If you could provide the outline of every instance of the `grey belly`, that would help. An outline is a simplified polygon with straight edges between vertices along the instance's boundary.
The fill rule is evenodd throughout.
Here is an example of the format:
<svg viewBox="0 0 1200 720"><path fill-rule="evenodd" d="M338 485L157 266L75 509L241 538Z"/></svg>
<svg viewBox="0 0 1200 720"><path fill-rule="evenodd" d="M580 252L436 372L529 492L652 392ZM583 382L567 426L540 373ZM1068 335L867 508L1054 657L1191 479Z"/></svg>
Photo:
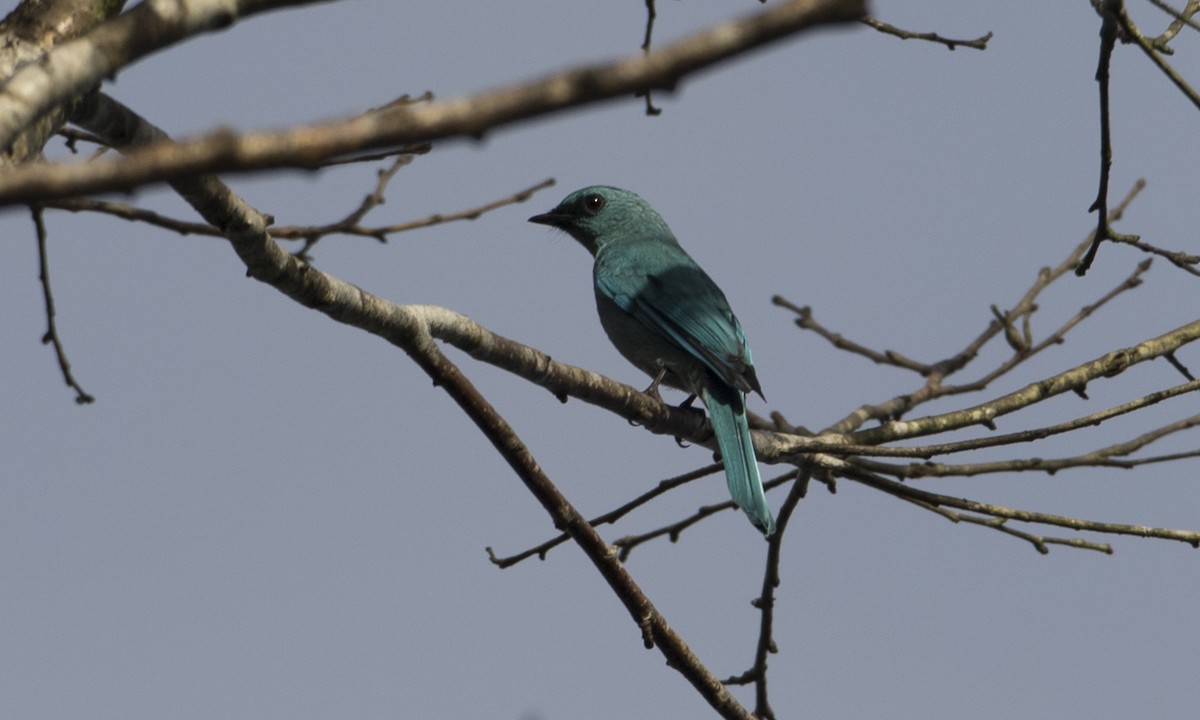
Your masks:
<svg viewBox="0 0 1200 720"><path fill-rule="evenodd" d="M603 328L616 349L629 361L652 378L663 368L668 369L662 384L692 392L695 381L689 380L703 375L704 369L702 363L670 340L623 310L605 296L596 293L597 309Z"/></svg>

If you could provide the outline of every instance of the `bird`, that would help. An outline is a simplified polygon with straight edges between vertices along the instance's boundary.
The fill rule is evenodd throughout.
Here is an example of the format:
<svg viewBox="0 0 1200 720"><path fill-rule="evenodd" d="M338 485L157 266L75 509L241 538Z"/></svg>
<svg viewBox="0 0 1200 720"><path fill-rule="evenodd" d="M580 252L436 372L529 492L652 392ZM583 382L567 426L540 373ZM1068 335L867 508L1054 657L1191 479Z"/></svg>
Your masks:
<svg viewBox="0 0 1200 720"><path fill-rule="evenodd" d="M752 391L763 397L746 337L722 290L681 246L665 221L643 198L629 190L596 184L570 193L551 211L528 218L529 222L551 226L567 233L593 255L593 284L599 319L610 341L627 360L654 379L646 392L658 397L659 384L681 389L700 399L707 409L733 501L766 537L774 533L775 523L764 493L746 415L746 395Z"/></svg>

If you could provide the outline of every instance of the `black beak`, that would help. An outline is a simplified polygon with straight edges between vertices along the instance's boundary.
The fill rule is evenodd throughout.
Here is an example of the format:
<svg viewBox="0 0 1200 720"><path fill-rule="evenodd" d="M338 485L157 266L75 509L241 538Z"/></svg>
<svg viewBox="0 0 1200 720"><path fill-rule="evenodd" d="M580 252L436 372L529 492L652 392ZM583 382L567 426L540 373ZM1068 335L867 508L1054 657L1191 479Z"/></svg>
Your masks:
<svg viewBox="0 0 1200 720"><path fill-rule="evenodd" d="M558 208L556 208L548 212L528 218L528 222L558 227L560 227L568 223L573 219L573 215Z"/></svg>

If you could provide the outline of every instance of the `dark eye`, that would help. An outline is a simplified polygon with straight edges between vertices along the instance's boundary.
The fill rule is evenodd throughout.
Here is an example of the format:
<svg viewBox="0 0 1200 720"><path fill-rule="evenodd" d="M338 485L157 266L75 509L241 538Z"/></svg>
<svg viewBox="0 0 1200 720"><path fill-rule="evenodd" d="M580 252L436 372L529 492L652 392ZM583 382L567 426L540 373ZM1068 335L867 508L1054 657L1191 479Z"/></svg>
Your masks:
<svg viewBox="0 0 1200 720"><path fill-rule="evenodd" d="M592 194L583 198L582 205L585 212L590 215L595 215L605 206L606 201L603 196L596 194Z"/></svg>

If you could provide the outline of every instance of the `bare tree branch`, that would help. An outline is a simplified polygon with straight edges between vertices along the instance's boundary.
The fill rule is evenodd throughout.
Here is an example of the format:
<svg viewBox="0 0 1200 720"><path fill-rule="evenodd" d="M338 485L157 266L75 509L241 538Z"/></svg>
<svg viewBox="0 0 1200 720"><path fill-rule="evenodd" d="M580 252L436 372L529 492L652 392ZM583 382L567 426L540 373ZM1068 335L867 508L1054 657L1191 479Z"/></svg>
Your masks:
<svg viewBox="0 0 1200 720"><path fill-rule="evenodd" d="M17 134L42 115L97 86L103 79L114 76L119 69L146 55L197 34L225 28L234 23L238 18L277 8L310 4L329 0L145 0L133 10L106 22L77 39L58 46L37 63L26 64L0 88L0 148L9 145ZM121 3L95 3L101 6L114 6L119 9Z"/></svg>
<svg viewBox="0 0 1200 720"><path fill-rule="evenodd" d="M1116 17L1125 35L1133 41L1156 66L1196 108L1200 110L1200 94L1162 57L1164 53L1145 37L1123 9Z"/></svg>
<svg viewBox="0 0 1200 720"><path fill-rule="evenodd" d="M305 246L298 254L304 256L321 238L334 234L370 237L384 243L392 235L441 224L464 220L473 220L490 211L511 205L525 202L537 192L553 186L555 182L552 177L502 198L463 210L447 213L437 213L415 220L383 226L365 226L361 224L364 215L383 201L382 194L386 183L402 163L398 160L389 169L380 171L380 181L375 191L365 199L360 207L343 219L320 226L284 226L271 229L273 237L282 240L305 240Z"/></svg>
<svg viewBox="0 0 1200 720"><path fill-rule="evenodd" d="M33 73L46 62L46 54L52 48L66 44L120 11L125 1L77 0L24 0L0 24L0 36L5 40L0 46L0 79L7 82L0 87L0 114L4 105L3 98L17 76ZM63 124L66 110L63 106L75 93L67 93L56 101L26 113L21 121L9 127L0 146L0 167L20 165L39 156L45 143Z"/></svg>
<svg viewBox="0 0 1200 720"><path fill-rule="evenodd" d="M1006 330L1015 320L1026 318L1037 309L1036 300L1046 288L1076 266L1080 257L1092 242L1093 235L1085 239L1054 268L1042 268L1030 287L1011 309L1004 312L999 319L994 317L980 334L955 355L933 363L919 363L892 351L882 353L859 346L845 348L874 360L878 358L886 363L911 369L926 377L925 385L912 392L901 394L879 403L862 406L822 431L831 434L849 433L870 420L886 421L899 418L919 405L939 397L981 390L1039 352L1060 343L1065 333L1119 294L1138 285L1140 276L1148 268L1140 266L1118 286L1094 303L1083 308L1041 343L1032 344L1032 338L1016 343L1010 340L1014 353L1010 358L975 381L957 385L945 383L945 379L962 370L975 359L986 344ZM1109 222L1115 222L1145 185L1140 179L1120 203L1109 213ZM805 310L776 296L774 303L802 314ZM797 320L798 327L815 330L815 321L810 317ZM828 338L835 339L842 336L821 328Z"/></svg>
<svg viewBox="0 0 1200 720"><path fill-rule="evenodd" d="M993 36L991 32L972 40L951 39L932 32L917 32L907 31L872 17L860 18L860 22L873 28L882 33L892 35L903 40L916 39L942 44L949 50L953 51L960 46L981 50L986 50L987 44Z"/></svg>
<svg viewBox="0 0 1200 720"><path fill-rule="evenodd" d="M851 464L841 470L843 475L855 481L893 495L937 507L958 509L994 517L1068 528L1075 530L1167 539L1186 543L1200 549L1200 531L1188 531L1137 525L1099 522L1031 511L1021 510L924 491L906 484L890 480L858 468Z"/></svg>
<svg viewBox="0 0 1200 720"><path fill-rule="evenodd" d="M1075 269L1076 276L1084 276L1093 263L1099 247L1104 240L1122 237L1112 230L1108 217L1108 185L1113 158L1112 153L1109 93L1110 68L1112 55L1125 12L1123 0L1096 0L1096 7L1102 18L1098 66L1095 75L1099 91L1100 123L1100 147L1101 163L1097 196L1088 211L1097 213L1097 227L1090 245Z"/></svg>
<svg viewBox="0 0 1200 720"><path fill-rule="evenodd" d="M224 237L218 229L208 224L181 220L123 203L95 200L87 198L66 198L45 203L43 207L73 212L71 213L90 212L103 214L133 222L141 222L168 230L181 235L198 235L214 237Z"/></svg>
<svg viewBox="0 0 1200 720"><path fill-rule="evenodd" d="M605 524L614 523L629 513L670 490L695 480L721 471L723 464L718 463L708 465L682 475L660 481L655 488L608 512L588 521L594 527ZM544 560L548 552L557 546L570 539L565 533L534 547L508 557L497 557L492 547L485 548L491 562L502 569L507 568L536 555L539 559ZM622 555L622 562L627 557L627 553Z"/></svg>
<svg viewBox="0 0 1200 720"><path fill-rule="evenodd" d="M272 133L239 134L223 130L182 143L165 141L127 154L124 158L84 164L28 165L0 178L0 205L133 188L148 183L197 174L309 166L340 154L444 138L479 137L489 130L515 122L634 93L647 88L673 89L683 77L816 26L855 20L864 14L863 0L791 0L735 21L722 23L657 51L644 53L613 63L582 67L537 80L460 99L413 106L389 107L342 121L318 124Z"/></svg>
<svg viewBox="0 0 1200 720"><path fill-rule="evenodd" d="M850 435L854 442L862 444L873 444L920 436L975 425L991 425L995 419L1055 395L1085 387L1091 381L1102 378L1112 378L1134 365L1160 357L1200 338L1200 319L1157 337L1146 340L1132 347L1112 351L1090 361L987 402L959 410L912 420L887 422L881 427L859 431Z"/></svg>
<svg viewBox="0 0 1200 720"><path fill-rule="evenodd" d="M1008 522L1009 518L1001 517L984 517L968 513L959 512L907 498L903 498L914 505L939 515L955 523L966 523L984 526L1029 542L1042 555L1049 553L1049 545L1056 544L1082 549L1094 550L1109 555L1114 554L1111 545L1104 543L1097 543L1081 538L1066 538L1041 535L1018 530L1009 526Z"/></svg>
<svg viewBox="0 0 1200 720"><path fill-rule="evenodd" d="M47 247L47 233L41 208L34 206L31 211L36 231L39 266L39 280L42 286L45 311L47 322L47 329L42 339L43 344L52 344L65 383L76 392L76 403L81 405L93 403L95 398L84 390L75 379L57 328L55 305L50 283Z"/></svg>
<svg viewBox="0 0 1200 720"><path fill-rule="evenodd" d="M1172 21L1162 34L1150 40L1151 45L1158 51L1167 54L1174 54L1169 44L1180 31L1185 27L1200 31L1200 25L1192 19L1200 9L1200 0L1188 0L1185 9L1181 12L1161 0L1150 0L1151 3L1173 17Z"/></svg>

